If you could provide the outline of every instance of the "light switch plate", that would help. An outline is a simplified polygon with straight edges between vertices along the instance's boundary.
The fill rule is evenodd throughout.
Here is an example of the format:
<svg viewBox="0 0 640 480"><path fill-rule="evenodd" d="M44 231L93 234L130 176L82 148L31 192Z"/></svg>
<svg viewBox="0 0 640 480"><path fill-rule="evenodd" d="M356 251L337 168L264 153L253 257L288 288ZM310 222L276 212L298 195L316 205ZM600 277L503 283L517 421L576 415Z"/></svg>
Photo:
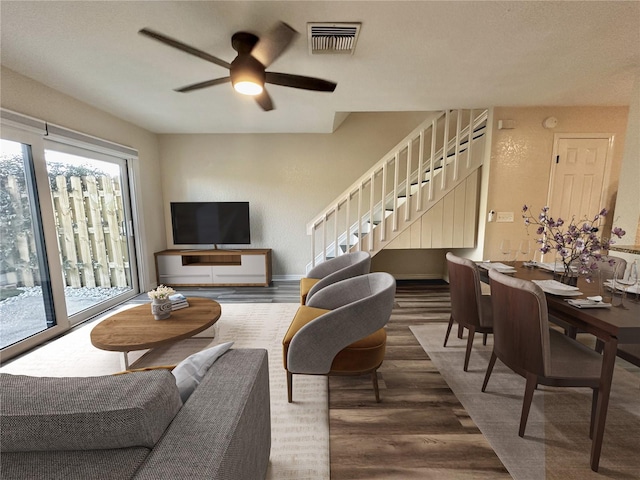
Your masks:
<svg viewBox="0 0 640 480"><path fill-rule="evenodd" d="M496 221L499 222L503 223L510 222L514 222L514 212L497 212L497 217Z"/></svg>

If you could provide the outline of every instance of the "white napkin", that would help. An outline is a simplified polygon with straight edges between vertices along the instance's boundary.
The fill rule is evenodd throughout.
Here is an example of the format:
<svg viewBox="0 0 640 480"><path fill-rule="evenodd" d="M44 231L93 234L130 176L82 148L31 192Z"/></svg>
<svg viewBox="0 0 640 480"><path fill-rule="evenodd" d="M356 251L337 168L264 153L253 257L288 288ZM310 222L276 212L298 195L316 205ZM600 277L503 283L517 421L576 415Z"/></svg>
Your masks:
<svg viewBox="0 0 640 480"><path fill-rule="evenodd" d="M578 308L604 308L611 307L611 303L595 302L591 300L581 299L568 299L567 301L569 304Z"/></svg>

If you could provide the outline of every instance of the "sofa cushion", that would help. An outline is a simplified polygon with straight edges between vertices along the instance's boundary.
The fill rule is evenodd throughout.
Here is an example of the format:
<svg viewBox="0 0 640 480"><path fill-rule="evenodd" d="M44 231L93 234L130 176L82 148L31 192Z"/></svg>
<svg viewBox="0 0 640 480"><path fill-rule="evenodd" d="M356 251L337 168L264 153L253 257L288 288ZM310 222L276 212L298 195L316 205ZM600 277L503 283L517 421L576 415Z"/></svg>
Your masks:
<svg viewBox="0 0 640 480"><path fill-rule="evenodd" d="M0 447L3 452L67 450L85 450L136 447L153 447L182 405L174 377L168 370L157 370L126 375L91 377L67 377L55 378L0 374Z"/></svg>
<svg viewBox="0 0 640 480"><path fill-rule="evenodd" d="M90 450L60 451L3 452L0 457L2 476L2 480L23 480L27 479L50 480L87 480L91 479L108 480L116 480L131 479L148 455L151 449L141 447L134 448Z"/></svg>
<svg viewBox="0 0 640 480"><path fill-rule="evenodd" d="M177 365L172 371L183 403L186 402L190 395L200 383L207 372L214 362L232 346L234 342L227 342L222 344L206 349L191 355Z"/></svg>

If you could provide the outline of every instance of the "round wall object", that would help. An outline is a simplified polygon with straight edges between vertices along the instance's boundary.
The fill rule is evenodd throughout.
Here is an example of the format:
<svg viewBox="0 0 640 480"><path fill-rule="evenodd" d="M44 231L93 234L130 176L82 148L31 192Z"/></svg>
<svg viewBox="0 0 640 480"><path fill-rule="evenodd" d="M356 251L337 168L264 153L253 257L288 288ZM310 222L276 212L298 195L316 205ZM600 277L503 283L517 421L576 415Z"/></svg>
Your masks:
<svg viewBox="0 0 640 480"><path fill-rule="evenodd" d="M558 122L557 118L552 116L545 118L543 122L543 127L549 129L554 128L557 126Z"/></svg>

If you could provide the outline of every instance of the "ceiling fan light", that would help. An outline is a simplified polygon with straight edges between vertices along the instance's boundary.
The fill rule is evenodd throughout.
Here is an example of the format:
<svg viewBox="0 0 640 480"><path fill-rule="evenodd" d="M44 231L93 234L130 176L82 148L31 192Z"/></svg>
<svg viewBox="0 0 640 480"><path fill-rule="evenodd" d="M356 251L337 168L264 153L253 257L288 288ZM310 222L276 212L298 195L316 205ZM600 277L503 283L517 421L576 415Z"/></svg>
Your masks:
<svg viewBox="0 0 640 480"><path fill-rule="evenodd" d="M263 91L263 86L256 82L249 80L244 80L242 81L238 81L233 84L234 89L238 92L245 95L249 95L253 96L261 94Z"/></svg>

